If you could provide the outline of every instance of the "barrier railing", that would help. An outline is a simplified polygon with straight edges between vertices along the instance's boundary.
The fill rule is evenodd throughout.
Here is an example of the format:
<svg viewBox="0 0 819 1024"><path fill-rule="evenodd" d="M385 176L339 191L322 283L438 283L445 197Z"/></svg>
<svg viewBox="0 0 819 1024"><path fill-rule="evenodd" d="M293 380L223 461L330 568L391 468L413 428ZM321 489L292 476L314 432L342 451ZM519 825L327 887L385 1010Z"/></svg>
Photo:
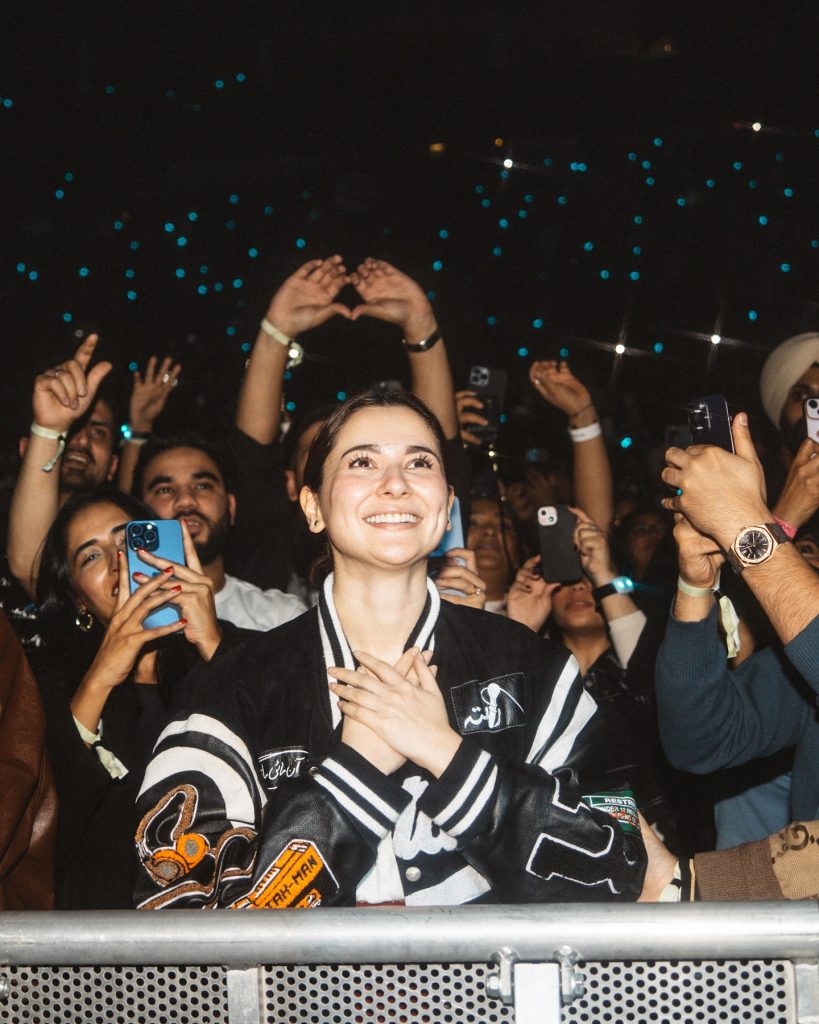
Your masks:
<svg viewBox="0 0 819 1024"><path fill-rule="evenodd" d="M819 903L653 905L566 904L435 908L328 909L267 912L104 912L0 914L0 1022L6 1024L67 1024L74 1021L126 1024L212 1024L326 1024L412 1022L466 1024L637 1021L819 1023Z"/></svg>

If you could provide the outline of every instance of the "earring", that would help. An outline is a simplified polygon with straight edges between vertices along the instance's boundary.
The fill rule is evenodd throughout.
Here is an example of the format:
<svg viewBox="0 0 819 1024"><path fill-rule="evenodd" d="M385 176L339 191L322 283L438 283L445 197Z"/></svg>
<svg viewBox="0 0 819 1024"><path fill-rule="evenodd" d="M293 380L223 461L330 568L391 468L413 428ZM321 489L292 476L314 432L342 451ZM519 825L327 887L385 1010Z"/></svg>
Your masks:
<svg viewBox="0 0 819 1024"><path fill-rule="evenodd" d="M316 527L317 527L319 522L318 518L315 518L313 521L313 526Z"/></svg>
<svg viewBox="0 0 819 1024"><path fill-rule="evenodd" d="M75 624L81 632L86 633L90 632L94 623L94 619L90 612L86 609L85 610L79 609L75 618Z"/></svg>

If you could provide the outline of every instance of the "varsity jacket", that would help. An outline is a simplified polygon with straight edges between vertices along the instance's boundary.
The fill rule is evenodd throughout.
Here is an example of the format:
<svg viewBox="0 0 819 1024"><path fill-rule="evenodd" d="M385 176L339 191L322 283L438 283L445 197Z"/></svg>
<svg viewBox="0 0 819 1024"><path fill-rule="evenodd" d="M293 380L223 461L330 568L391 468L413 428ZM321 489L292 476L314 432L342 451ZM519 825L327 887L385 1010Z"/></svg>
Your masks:
<svg viewBox="0 0 819 1024"><path fill-rule="evenodd" d="M350 904L367 891L415 905L598 899L633 900L640 894L646 858L639 831L584 803L573 772L584 756L595 705L581 685L575 660L565 649L504 618L442 602L431 585L426 606L406 645L431 649L450 724L464 740L440 780L410 762L388 777L340 740L340 715L328 687L327 665L355 665L334 609L330 576L316 608L201 668L193 679L196 708L178 714L159 737L139 795L137 906L144 909L166 907L301 907ZM374 873L389 880L373 888Z"/></svg>

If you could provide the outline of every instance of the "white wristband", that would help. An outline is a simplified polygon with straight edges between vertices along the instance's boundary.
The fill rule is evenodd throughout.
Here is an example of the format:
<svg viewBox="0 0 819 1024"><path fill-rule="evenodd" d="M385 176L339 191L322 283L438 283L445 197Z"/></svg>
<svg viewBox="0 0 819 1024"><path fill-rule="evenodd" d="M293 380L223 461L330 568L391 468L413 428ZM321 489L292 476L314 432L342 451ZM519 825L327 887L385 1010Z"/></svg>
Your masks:
<svg viewBox="0 0 819 1024"><path fill-rule="evenodd" d="M568 432L573 443L577 443L587 441L596 438L602 434L602 430L599 420L587 426L577 428L569 428Z"/></svg>
<svg viewBox="0 0 819 1024"><path fill-rule="evenodd" d="M719 589L720 579L720 574L718 571L714 586L709 588L701 588L693 586L683 579L681 575L678 576L677 587L681 592L691 597L704 597L709 595L713 595L715 590Z"/></svg>
<svg viewBox="0 0 819 1024"><path fill-rule="evenodd" d="M44 427L32 421L30 432L35 435L46 439L57 440L58 443L56 452L48 462L40 468L43 472L50 473L62 455L66 445L66 435L53 429Z"/></svg>
<svg viewBox="0 0 819 1024"><path fill-rule="evenodd" d="M260 325L260 329L266 334L284 347L288 347L294 339L287 335L265 318L262 318Z"/></svg>

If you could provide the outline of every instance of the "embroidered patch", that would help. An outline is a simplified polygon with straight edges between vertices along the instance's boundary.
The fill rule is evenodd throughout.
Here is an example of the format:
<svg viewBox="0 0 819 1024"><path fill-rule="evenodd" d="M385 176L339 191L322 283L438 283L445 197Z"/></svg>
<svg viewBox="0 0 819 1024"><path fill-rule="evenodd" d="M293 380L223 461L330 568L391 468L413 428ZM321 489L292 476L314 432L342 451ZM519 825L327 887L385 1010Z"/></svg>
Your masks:
<svg viewBox="0 0 819 1024"><path fill-rule="evenodd" d="M476 680L451 688L450 695L459 731L463 735L479 732L493 732L521 726L526 723L523 705L523 687L524 677L522 673L514 673L483 682Z"/></svg>
<svg viewBox="0 0 819 1024"><path fill-rule="evenodd" d="M258 761L261 774L265 782L265 788L270 791L276 790L281 782L291 780L301 776L308 754L307 750L303 748L285 748L267 752L259 756Z"/></svg>
<svg viewBox="0 0 819 1024"><path fill-rule="evenodd" d="M604 811L616 820L623 831L629 834L641 835L637 805L633 794L630 790L622 789L623 790L583 795L582 800L587 806Z"/></svg>
<svg viewBox="0 0 819 1024"><path fill-rule="evenodd" d="M337 892L339 887L336 879L326 864L318 848L312 841L296 839L290 841L270 865L250 892L233 903L230 909L263 908L281 909L292 908L307 908L321 905L322 901Z"/></svg>

